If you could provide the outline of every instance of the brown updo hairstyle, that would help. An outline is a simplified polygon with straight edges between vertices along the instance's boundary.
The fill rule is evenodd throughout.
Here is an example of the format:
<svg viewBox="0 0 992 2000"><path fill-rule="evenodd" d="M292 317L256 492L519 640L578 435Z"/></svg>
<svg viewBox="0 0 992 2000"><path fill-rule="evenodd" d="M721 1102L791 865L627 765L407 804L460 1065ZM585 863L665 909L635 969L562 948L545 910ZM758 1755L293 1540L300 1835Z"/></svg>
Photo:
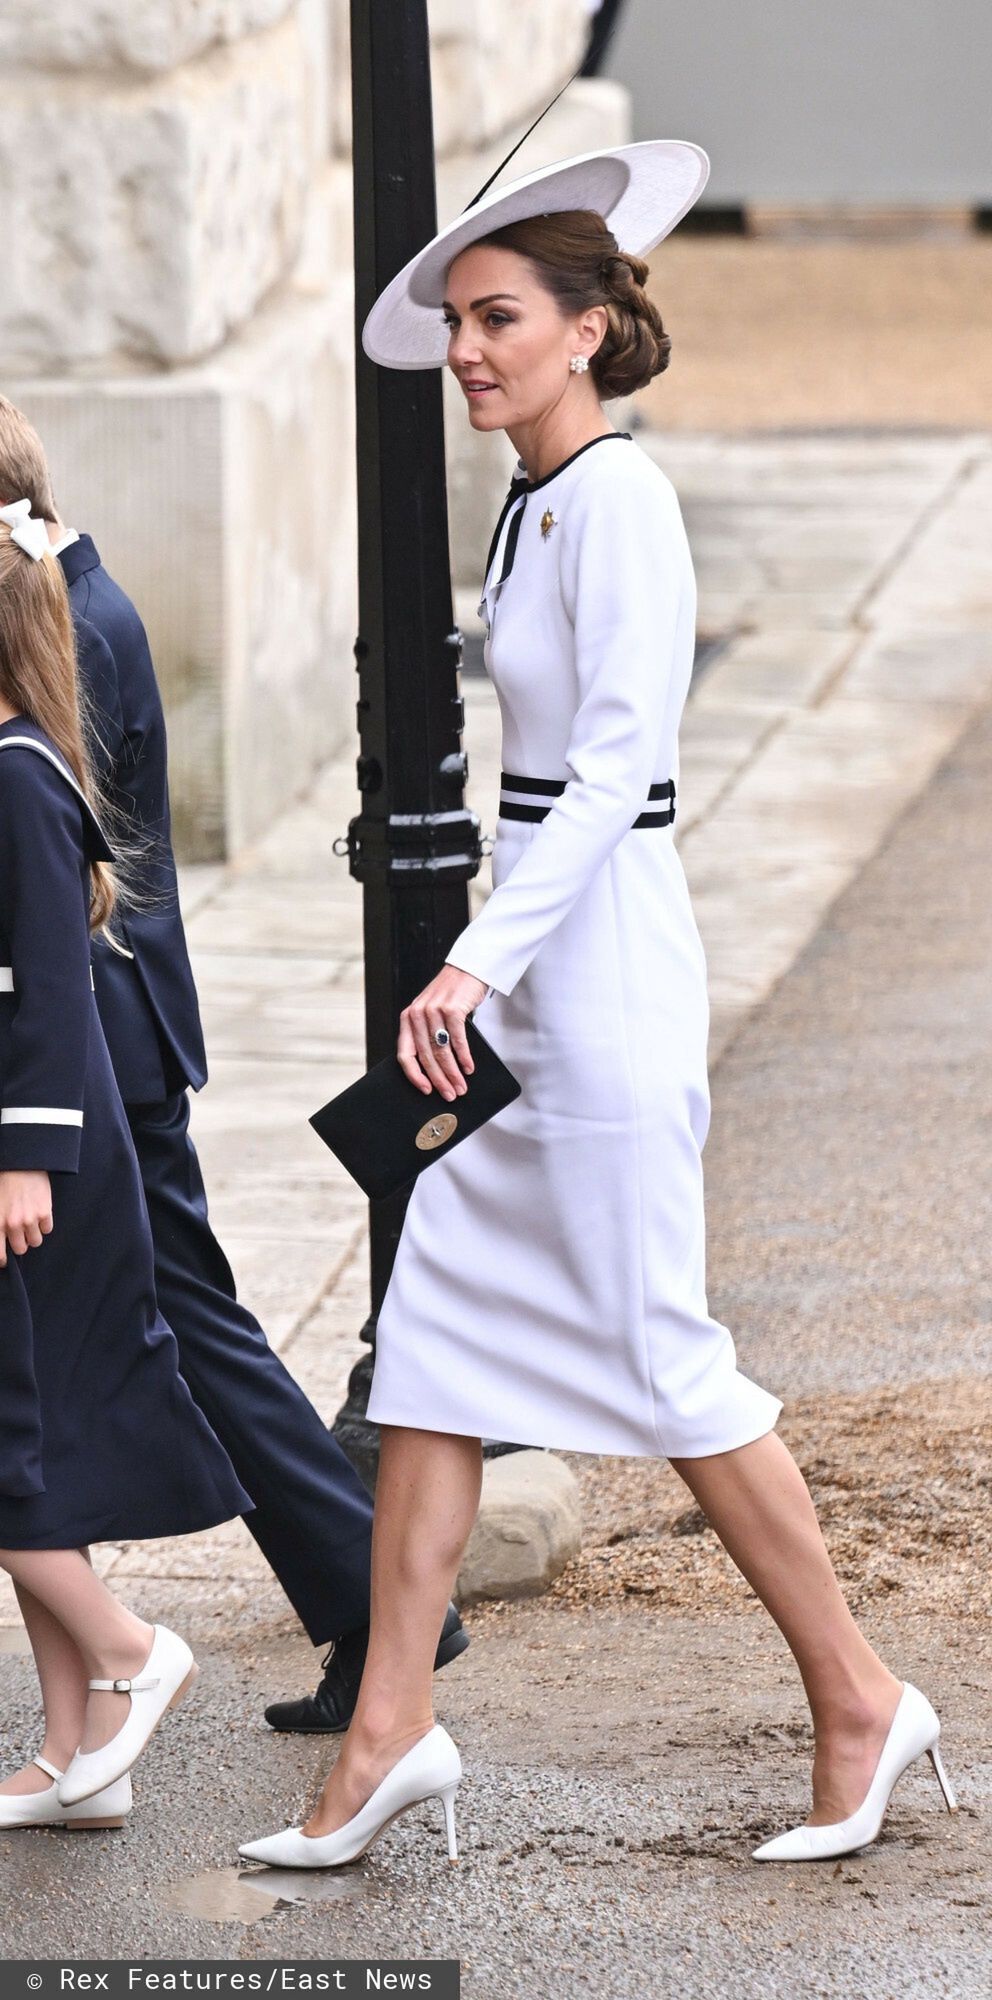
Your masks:
<svg viewBox="0 0 992 2000"><path fill-rule="evenodd" d="M608 399L636 392L668 366L672 346L658 310L644 289L650 266L638 256L622 251L602 216L595 211L582 209L541 214L505 225L478 240L517 252L529 258L543 287L557 300L563 317L576 316L593 306L606 306L608 324L601 345L589 359L589 369L600 397Z"/></svg>

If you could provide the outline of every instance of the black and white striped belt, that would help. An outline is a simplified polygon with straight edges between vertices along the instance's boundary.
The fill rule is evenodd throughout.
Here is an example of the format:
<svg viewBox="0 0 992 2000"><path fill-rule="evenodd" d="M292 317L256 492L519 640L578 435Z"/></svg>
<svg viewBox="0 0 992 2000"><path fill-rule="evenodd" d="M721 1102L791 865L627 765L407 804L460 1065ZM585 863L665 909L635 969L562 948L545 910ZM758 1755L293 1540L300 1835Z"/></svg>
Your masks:
<svg viewBox="0 0 992 2000"><path fill-rule="evenodd" d="M566 790L567 780L533 778L500 772L501 793L499 818L528 821L542 821L550 810L550 805L537 803L539 799L559 796ZM643 811L632 823L632 829L667 826L674 822L676 799L674 780L653 783L648 790L648 800L658 802L658 809Z"/></svg>

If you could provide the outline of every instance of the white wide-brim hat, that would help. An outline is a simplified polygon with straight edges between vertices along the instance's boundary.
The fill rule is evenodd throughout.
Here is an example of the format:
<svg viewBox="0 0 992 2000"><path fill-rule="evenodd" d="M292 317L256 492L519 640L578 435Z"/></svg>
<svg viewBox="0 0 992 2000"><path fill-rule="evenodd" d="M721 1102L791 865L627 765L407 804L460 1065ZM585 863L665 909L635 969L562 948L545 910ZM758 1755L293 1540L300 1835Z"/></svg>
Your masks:
<svg viewBox="0 0 992 2000"><path fill-rule="evenodd" d="M482 236L509 223L547 213L587 208L601 214L616 238L620 251L643 257L671 232L697 199L709 178L709 158L701 148L688 141L650 140L576 156L551 164L486 194L438 234L406 264L379 295L363 323L362 345L367 355L379 365L411 370L446 365L449 332L441 312L448 266L459 253Z"/></svg>

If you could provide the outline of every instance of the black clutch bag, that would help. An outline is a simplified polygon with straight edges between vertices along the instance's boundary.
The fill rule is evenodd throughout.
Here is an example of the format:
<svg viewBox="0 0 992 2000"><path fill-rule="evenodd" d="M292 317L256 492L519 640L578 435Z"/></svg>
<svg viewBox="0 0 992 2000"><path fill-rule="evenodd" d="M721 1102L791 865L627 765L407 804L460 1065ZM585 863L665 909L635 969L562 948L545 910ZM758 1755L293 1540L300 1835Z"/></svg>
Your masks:
<svg viewBox="0 0 992 2000"><path fill-rule="evenodd" d="M520 1094L521 1086L468 1016L464 1025L475 1068L466 1078L466 1093L448 1102L437 1089L425 1094L406 1076L394 1054L384 1059L310 1117L312 1127L372 1200L392 1195L413 1181L423 1169L463 1141Z"/></svg>

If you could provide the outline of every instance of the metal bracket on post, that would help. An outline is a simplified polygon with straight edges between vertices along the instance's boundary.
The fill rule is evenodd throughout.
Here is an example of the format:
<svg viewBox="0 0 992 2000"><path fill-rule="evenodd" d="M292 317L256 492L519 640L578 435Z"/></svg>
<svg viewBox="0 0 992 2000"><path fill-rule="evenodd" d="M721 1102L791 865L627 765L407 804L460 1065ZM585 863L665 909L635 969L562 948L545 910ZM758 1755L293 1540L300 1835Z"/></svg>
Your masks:
<svg viewBox="0 0 992 2000"><path fill-rule="evenodd" d="M346 843L351 875L360 882L385 878L395 881L401 877L408 883L440 879L450 882L467 881L477 875L483 852L479 817L467 807L433 813L391 814L385 819L359 814L349 822Z"/></svg>

